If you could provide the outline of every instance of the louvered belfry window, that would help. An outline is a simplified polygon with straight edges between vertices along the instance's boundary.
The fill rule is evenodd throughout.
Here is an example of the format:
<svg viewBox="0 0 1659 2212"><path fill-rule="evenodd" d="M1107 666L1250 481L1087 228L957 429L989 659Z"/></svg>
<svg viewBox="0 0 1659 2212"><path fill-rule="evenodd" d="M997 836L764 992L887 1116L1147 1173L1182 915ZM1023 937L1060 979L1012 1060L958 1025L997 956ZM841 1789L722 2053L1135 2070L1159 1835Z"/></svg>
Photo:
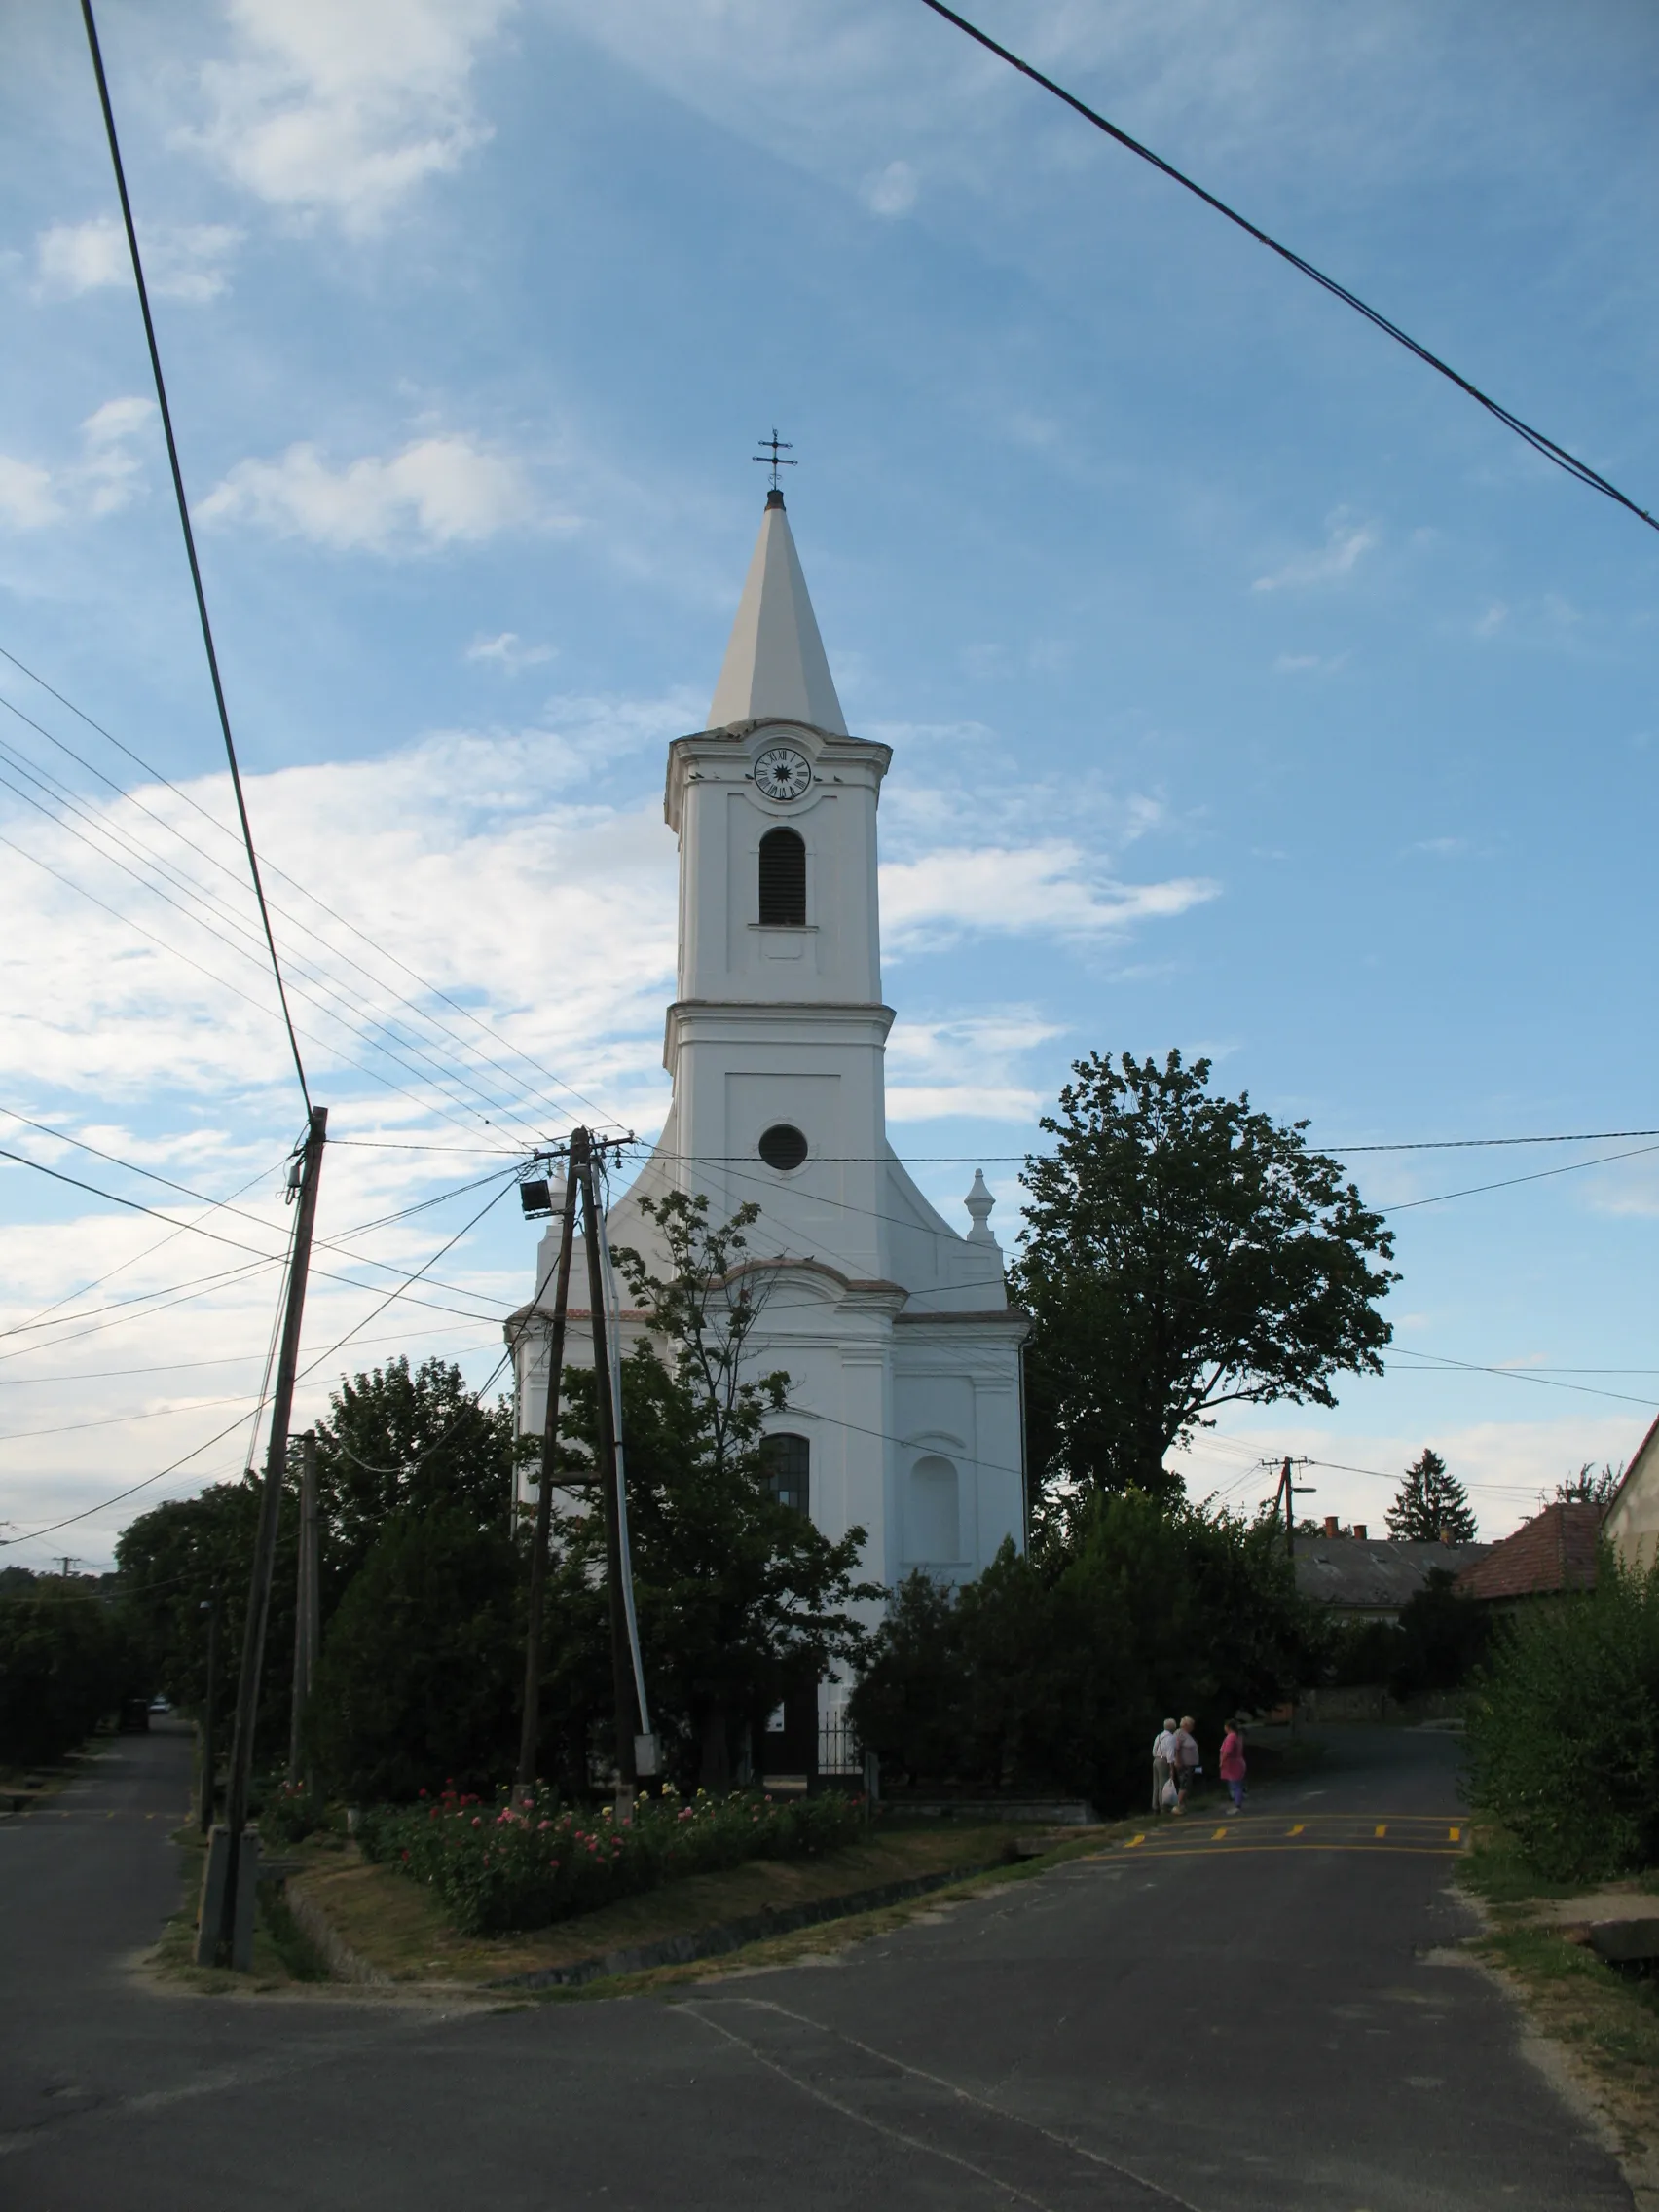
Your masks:
<svg viewBox="0 0 1659 2212"><path fill-rule="evenodd" d="M803 927L806 922L806 856L803 838L792 829L778 828L767 831L759 841L758 880L759 884L758 919L761 926Z"/></svg>

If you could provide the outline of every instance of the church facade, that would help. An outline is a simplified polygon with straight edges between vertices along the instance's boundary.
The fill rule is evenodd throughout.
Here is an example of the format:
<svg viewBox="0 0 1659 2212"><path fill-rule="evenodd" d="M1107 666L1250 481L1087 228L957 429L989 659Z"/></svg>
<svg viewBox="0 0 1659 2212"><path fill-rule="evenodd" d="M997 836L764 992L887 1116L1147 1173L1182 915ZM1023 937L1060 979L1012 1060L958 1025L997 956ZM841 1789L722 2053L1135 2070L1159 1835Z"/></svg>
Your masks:
<svg viewBox="0 0 1659 2212"><path fill-rule="evenodd" d="M789 1410L767 1417L786 1492L832 1538L858 1524L867 1531L864 1575L890 1588L915 1567L951 1582L976 1576L1006 1538L1025 1543L1019 1356L1027 1322L1008 1301L1002 1253L988 1224L994 1200L976 1171L961 1235L928 1201L887 1142L883 1054L894 1016L881 992L876 815L891 750L847 732L780 493L771 492L705 729L670 744L664 812L680 847L678 989L666 1015L664 1058L673 1104L652 1158L607 1216L608 1240L653 1254L658 1240L638 1200L675 1189L707 1195L716 1221L756 1203L749 1248L769 1278L761 1321L751 1343L754 1372L789 1371ZM547 1341L529 1307L513 1316L520 1432L541 1427ZM569 1357L591 1357L579 1263L573 1276ZM543 1237L535 1281L549 1282L558 1223Z"/></svg>

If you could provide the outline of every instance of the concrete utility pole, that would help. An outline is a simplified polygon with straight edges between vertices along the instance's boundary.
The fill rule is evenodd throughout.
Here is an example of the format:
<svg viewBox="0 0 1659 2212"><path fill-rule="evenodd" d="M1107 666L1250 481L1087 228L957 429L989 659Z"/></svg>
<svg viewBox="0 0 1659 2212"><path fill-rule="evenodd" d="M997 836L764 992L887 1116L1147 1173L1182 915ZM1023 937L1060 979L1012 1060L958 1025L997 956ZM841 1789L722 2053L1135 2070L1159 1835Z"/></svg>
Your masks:
<svg viewBox="0 0 1659 2212"><path fill-rule="evenodd" d="M205 1835L211 1830L215 1803L216 1756L215 1715L218 1691L217 1646L221 1590L216 1583L209 1599L202 1603L200 1609L207 1614L207 1641L205 1693L201 1730L201 1771L198 1815L199 1831Z"/></svg>
<svg viewBox="0 0 1659 2212"><path fill-rule="evenodd" d="M313 1683L319 1641L319 1556L316 1438L314 1429L304 1432L297 1572L294 1671L288 1775L290 1785L300 1781L303 1761L303 1728L306 1710Z"/></svg>
<svg viewBox="0 0 1659 2212"><path fill-rule="evenodd" d="M327 1122L327 1108L313 1108L304 1146L296 1161L298 1210L241 1657L224 1827L211 1835L197 1947L197 1963L246 1968L251 1962L253 1886L256 1879L257 1840L244 1837L259 1692L306 1291Z"/></svg>
<svg viewBox="0 0 1659 2212"><path fill-rule="evenodd" d="M1287 1455L1283 1460L1273 1500L1275 1512L1282 1498L1287 1558L1295 1559L1295 1497L1300 1494L1314 1494L1317 1486L1295 1485L1293 1471L1294 1467L1310 1463L1306 1457L1294 1459ZM1272 1461L1263 1461L1262 1465L1271 1466Z"/></svg>
<svg viewBox="0 0 1659 2212"><path fill-rule="evenodd" d="M579 1163L572 1137L571 1179L580 1181L584 1213L598 1420L598 1469L604 1505L617 1769L619 1792L630 1797L637 1779L632 1671L622 1579L623 1567L618 1500L618 1459L608 1347L599 1226L591 1158L584 1131Z"/></svg>
<svg viewBox="0 0 1659 2212"><path fill-rule="evenodd" d="M577 1196L576 1160L587 1156L587 1132L580 1128L571 1135L549 1336L547 1387L530 1579L525 1678L517 1788L526 1800L535 1788L539 1722L539 1701L546 1584L562 1375Z"/></svg>

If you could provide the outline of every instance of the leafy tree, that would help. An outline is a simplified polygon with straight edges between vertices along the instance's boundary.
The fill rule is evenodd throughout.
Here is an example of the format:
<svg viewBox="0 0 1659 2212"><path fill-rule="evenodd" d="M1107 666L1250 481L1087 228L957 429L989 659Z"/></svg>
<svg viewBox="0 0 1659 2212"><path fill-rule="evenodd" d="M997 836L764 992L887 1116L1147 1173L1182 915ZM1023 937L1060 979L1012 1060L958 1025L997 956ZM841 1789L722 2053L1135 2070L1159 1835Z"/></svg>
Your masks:
<svg viewBox="0 0 1659 2212"><path fill-rule="evenodd" d="M1659 1862L1659 1568L1629 1569L1604 1545L1593 1590L1530 1601L1501 1625L1470 1708L1469 1734L1473 1802L1502 1820L1535 1868L1554 1880L1581 1882L1634 1873Z"/></svg>
<svg viewBox="0 0 1659 2212"><path fill-rule="evenodd" d="M483 1529L463 1507L451 1503L420 1510L408 1506L388 1519L345 1593L324 1639L307 1730L320 1768L334 1787L359 1799L411 1798L422 1788L453 1778L461 1788L488 1788L514 1764L523 1666L523 1612L516 1549L502 1518Z"/></svg>
<svg viewBox="0 0 1659 2212"><path fill-rule="evenodd" d="M223 1730L233 1714L260 1506L261 1478L252 1475L208 1487L193 1497L167 1501L133 1520L116 1542L120 1604L152 1683L200 1719L206 1700L207 1607L217 1591L219 1606L216 1722ZM297 1500L291 1479L280 1501L276 1558L257 1714L254 1757L265 1762L285 1755L291 1702L297 1566Z"/></svg>
<svg viewBox="0 0 1659 2212"><path fill-rule="evenodd" d="M645 1342L623 1363L624 1427L631 1538L641 1634L650 1694L688 1766L693 1758L707 1788L728 1781L733 1735L759 1722L789 1689L852 1661L862 1649L862 1631L846 1606L882 1594L854 1580L866 1532L857 1527L836 1542L773 1494L765 1454L764 1419L787 1404L788 1374L745 1375L747 1348L763 1308L771 1269L749 1260L746 1234L759 1210L748 1204L722 1225L711 1222L707 1198L678 1193L641 1202L667 1251L668 1272L657 1275L637 1251L618 1248L616 1259L670 1365ZM576 1578L592 1586L603 1553L603 1525L590 1476L580 1519L564 1523L563 1591ZM592 1448L592 1382L573 1375L571 1432Z"/></svg>
<svg viewBox="0 0 1659 2212"><path fill-rule="evenodd" d="M1330 1382L1339 1372L1379 1373L1390 1330L1377 1309L1393 1280L1391 1236L1334 1160L1307 1147L1304 1123L1287 1125L1209 1090L1210 1063L1170 1052L1165 1062L1094 1056L1080 1062L1044 1127L1056 1141L1051 1154L1029 1158L1021 1179L1031 1195L1014 1286L1035 1323L1027 1357L1028 1460L1036 1483L1064 1491L1171 1491L1164 1456L1226 1403L1336 1403Z"/></svg>
<svg viewBox="0 0 1659 2212"><path fill-rule="evenodd" d="M40 1575L26 1588L8 1591L0 1600L0 1763L24 1766L61 1759L118 1706L126 1688L127 1671L120 1631L108 1605L73 1580Z"/></svg>
<svg viewBox="0 0 1659 2212"><path fill-rule="evenodd" d="M317 1434L321 1571L319 1598L324 1631L387 1524L399 1514L459 1511L471 1528L505 1530L510 1497L511 1406L480 1407L456 1366L431 1358L412 1373L407 1358L397 1358L371 1373L343 1379ZM227 1725L234 1704L259 1512L261 1477L210 1486L192 1498L170 1501L135 1519L116 1546L122 1602L152 1679L186 1709L200 1714L205 1693L206 1604L219 1592L219 1722ZM291 1438L282 1493L254 1755L261 1763L285 1758L290 1721L296 1590L301 1442Z"/></svg>
<svg viewBox="0 0 1659 2212"><path fill-rule="evenodd" d="M1405 1474L1394 1501L1385 1512L1385 1521L1391 1536L1401 1541L1467 1543L1476 1540L1478 1524L1461 1483L1449 1473L1444 1459L1431 1448L1426 1447Z"/></svg>
<svg viewBox="0 0 1659 2212"><path fill-rule="evenodd" d="M1389 1694L1403 1702L1422 1695L1460 1689L1468 1681L1485 1653L1491 1633L1491 1616L1484 1605L1456 1591L1455 1574L1447 1568L1434 1567L1401 1612L1397 1628L1398 1647L1386 1677Z"/></svg>
<svg viewBox="0 0 1659 2212"><path fill-rule="evenodd" d="M1245 1520L1131 1492L1096 1493L1026 1557L1007 1542L983 1574L952 1596L917 1575L903 1585L852 1700L852 1718L862 1740L911 1776L993 1788L1016 1786L1084 1789L1103 1811L1133 1804L1145 1787L1148 1745L1169 1710L1196 1714L1200 1740L1214 1745L1231 1712L1267 1707L1319 1672L1323 1657L1318 1624L1296 1591L1293 1571L1272 1519Z"/></svg>
<svg viewBox="0 0 1659 2212"><path fill-rule="evenodd" d="M397 1512L459 1509L478 1530L508 1527L512 1493L513 1417L509 1398L486 1408L467 1387L459 1366L430 1357L414 1371L402 1355L366 1374L343 1381L331 1397L331 1413L316 1428L319 1501L324 1534L324 1610L361 1567L388 1519Z"/></svg>
<svg viewBox="0 0 1659 2212"><path fill-rule="evenodd" d="M1591 1503L1605 1507L1621 1486L1625 1471L1623 1462L1616 1468L1606 1463L1598 1471L1592 1462L1582 1462L1576 1474L1559 1481L1554 1493L1554 1502L1576 1503Z"/></svg>

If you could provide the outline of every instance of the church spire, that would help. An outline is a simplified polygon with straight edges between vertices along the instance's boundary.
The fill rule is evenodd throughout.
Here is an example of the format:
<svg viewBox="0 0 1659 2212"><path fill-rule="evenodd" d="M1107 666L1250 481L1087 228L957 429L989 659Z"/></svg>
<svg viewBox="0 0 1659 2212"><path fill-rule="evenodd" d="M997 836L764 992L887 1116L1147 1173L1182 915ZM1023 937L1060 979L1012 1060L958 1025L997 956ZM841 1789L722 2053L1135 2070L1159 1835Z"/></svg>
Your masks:
<svg viewBox="0 0 1659 2212"><path fill-rule="evenodd" d="M709 715L711 729L770 717L802 721L836 734L848 734L779 489L774 485L767 495L765 512Z"/></svg>

